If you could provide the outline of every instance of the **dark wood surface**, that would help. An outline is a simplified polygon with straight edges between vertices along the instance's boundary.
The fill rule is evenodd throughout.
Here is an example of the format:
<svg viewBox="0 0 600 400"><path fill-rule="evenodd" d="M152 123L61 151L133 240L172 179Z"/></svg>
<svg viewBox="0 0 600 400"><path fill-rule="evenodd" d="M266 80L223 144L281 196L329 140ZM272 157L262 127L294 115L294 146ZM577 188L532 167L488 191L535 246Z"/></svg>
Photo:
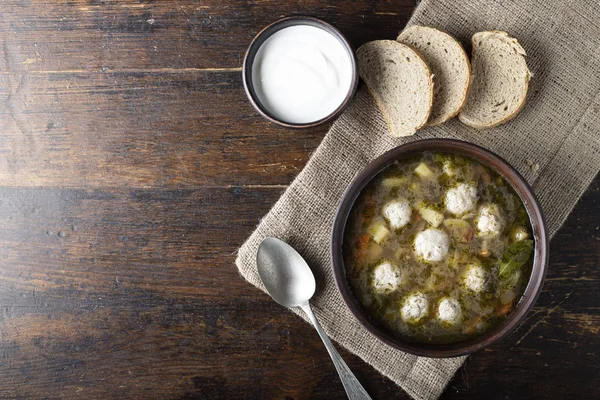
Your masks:
<svg viewBox="0 0 600 400"><path fill-rule="evenodd" d="M252 35L281 15L310 14L334 23L356 45L375 38L393 38L409 18L414 2L385 0L257 2L227 0L179 1L61 1L7 0L0 3L0 188L0 398L120 399L125 398L194 399L322 399L345 398L330 359L312 328L243 281L234 268L235 251L306 162L328 127L305 132L289 131L264 122L251 108L242 89L240 65ZM551 265L542 296L525 322L508 339L472 356L453 380L442 398L552 399L600 397L598 368L600 223L600 180L598 176L551 245ZM406 394L352 354L340 352L375 399L407 398Z"/></svg>

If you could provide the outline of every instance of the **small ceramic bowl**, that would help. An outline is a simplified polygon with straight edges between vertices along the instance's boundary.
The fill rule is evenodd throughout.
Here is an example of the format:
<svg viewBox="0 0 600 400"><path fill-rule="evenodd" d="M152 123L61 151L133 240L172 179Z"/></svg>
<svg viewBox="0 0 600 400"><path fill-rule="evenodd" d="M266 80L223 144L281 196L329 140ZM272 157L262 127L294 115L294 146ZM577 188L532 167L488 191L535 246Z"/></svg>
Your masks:
<svg viewBox="0 0 600 400"><path fill-rule="evenodd" d="M244 59L242 72L244 89L252 106L266 119L275 124L288 128L299 129L310 128L331 122L340 115L350 102L356 91L358 84L358 71L357 64L353 49L341 32L331 25L323 21L313 17L301 16L293 16L283 18L271 24L258 33L250 44ZM262 44L271 36L278 31L288 27L298 25L305 25L317 27L322 29L333 35L343 46L347 52L352 65L352 78L349 91L341 104L329 115L321 119L312 122L299 124L291 123L283 121L273 116L266 107L262 105L255 91L252 79L252 70L255 57Z"/></svg>
<svg viewBox="0 0 600 400"><path fill-rule="evenodd" d="M357 175L344 194L335 217L331 241L331 255L335 280L343 298L351 311L360 323L381 341L400 350L420 356L440 358L466 355L485 347L506 336L522 321L533 306L541 291L544 278L546 274L549 254L548 247L549 240L544 216L531 188L515 169L497 155L481 147L462 141L446 139L433 139L414 142L392 149L375 160ZM440 345L414 343L402 340L376 324L362 307L354 296L347 280L342 250L346 223L354 204L361 192L378 174L396 161L424 151L454 153L464 155L490 167L506 179L520 197L528 213L532 227L535 245L533 266L530 279L522 297L514 309L503 322L477 337L456 343Z"/></svg>

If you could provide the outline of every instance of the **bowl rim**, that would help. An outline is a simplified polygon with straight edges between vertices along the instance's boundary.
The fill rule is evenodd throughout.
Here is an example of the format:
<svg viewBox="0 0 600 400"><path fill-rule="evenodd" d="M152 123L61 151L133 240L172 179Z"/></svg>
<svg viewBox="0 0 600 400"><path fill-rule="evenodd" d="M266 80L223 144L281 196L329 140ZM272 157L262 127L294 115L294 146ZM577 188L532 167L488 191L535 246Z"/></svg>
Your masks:
<svg viewBox="0 0 600 400"><path fill-rule="evenodd" d="M356 92L359 83L358 74L358 67L356 57L353 48L350 43L342 33L334 26L320 19L314 17L301 15L288 16L275 21L264 28L254 37L249 46L244 57L242 69L242 79L245 92L253 108L263 117L272 123L281 126L292 129L305 129L314 127L325 124L334 120L346 109ZM351 63L352 74L350 87L342 103L330 114L318 120L307 123L292 123L284 121L273 116L262 104L256 94L252 81L252 68L255 56L262 45L268 38L278 31L289 26L306 25L318 27L328 32L338 39L348 53Z"/></svg>
<svg viewBox="0 0 600 400"><path fill-rule="evenodd" d="M345 303L360 324L381 341L397 349L419 356L442 358L463 356L484 348L505 337L519 325L533 306L541 291L548 267L549 253L548 249L549 241L547 227L543 212L530 186L514 167L493 152L477 145L464 141L453 139L423 139L402 145L388 151L374 160L355 176L343 195L336 212L332 229L330 253L335 281ZM522 200L531 222L535 241L534 260L530 279L521 298L514 309L503 322L479 336L461 342L440 345L412 343L395 337L385 329L377 325L362 308L350 289L346 276L342 251L345 229L349 214L361 192L378 174L396 161L419 152L424 151L458 153L467 156L491 168L505 178Z"/></svg>

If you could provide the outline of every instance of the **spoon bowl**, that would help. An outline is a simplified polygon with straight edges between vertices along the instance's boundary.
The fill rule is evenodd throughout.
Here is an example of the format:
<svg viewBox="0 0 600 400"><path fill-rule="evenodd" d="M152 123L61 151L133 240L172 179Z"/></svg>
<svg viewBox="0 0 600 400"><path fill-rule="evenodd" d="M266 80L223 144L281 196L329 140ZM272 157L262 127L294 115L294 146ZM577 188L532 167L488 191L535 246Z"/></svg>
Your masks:
<svg viewBox="0 0 600 400"><path fill-rule="evenodd" d="M308 265L301 255L293 248L286 243L276 238L268 237L259 245L257 256L257 261L258 273L270 296L278 303L286 307L298 307L308 304L309 299L314 295L316 284L314 276Z"/></svg>

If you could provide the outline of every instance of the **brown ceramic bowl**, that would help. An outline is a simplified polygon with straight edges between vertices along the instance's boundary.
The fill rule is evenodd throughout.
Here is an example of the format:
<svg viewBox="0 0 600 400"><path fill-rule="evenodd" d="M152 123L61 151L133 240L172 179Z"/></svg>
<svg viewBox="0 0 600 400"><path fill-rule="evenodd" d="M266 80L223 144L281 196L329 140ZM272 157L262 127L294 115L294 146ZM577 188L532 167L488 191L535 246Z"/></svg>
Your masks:
<svg viewBox="0 0 600 400"><path fill-rule="evenodd" d="M532 307L541 291L544 278L546 274L549 254L548 247L548 236L544 216L531 188L515 169L500 157L481 147L462 141L446 139L433 139L414 142L392 149L375 160L357 175L346 191L338 208L332 231L331 254L335 280L343 298L351 311L361 324L381 341L400 350L420 356L433 357L454 357L470 354L506 336L521 322ZM349 214L355 202L367 184L383 170L396 161L423 151L436 151L461 154L470 157L491 168L503 176L512 186L523 202L530 218L535 242L534 259L531 277L522 297L515 308L501 324L487 331L480 336L456 343L440 345L411 343L398 338L377 324L360 305L354 296L347 280L342 250L345 228Z"/></svg>
<svg viewBox="0 0 600 400"><path fill-rule="evenodd" d="M251 43L248 49L244 59L242 71L244 88L250 102L255 109L266 119L275 124L288 128L299 129L315 127L327 123L331 122L339 116L348 105L355 94L359 81L357 64L353 49L350 44L340 31L331 25L317 18L305 16L293 16L283 18L271 24L258 33ZM330 114L322 119L307 123L300 124L290 123L277 118L272 115L267 108L262 105L254 89L252 78L252 69L255 57L262 44L272 35L278 31L288 27L299 25L307 25L320 28L330 33L341 43L348 53L352 66L352 79L349 91L341 104Z"/></svg>

